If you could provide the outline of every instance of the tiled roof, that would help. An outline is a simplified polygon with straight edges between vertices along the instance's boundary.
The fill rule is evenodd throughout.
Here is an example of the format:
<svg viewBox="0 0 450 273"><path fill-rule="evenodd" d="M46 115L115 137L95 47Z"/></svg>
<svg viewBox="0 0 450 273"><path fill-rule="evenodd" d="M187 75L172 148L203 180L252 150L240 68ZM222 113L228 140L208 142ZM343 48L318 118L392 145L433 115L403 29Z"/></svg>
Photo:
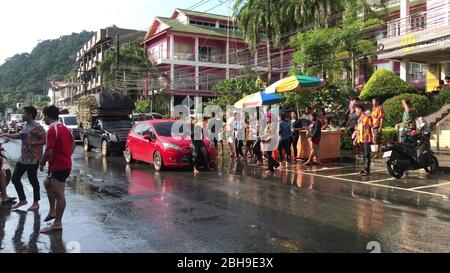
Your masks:
<svg viewBox="0 0 450 273"><path fill-rule="evenodd" d="M214 19L217 20L230 20L233 18L226 16L217 14L209 13L194 11L183 9L177 8L176 11L178 11L187 15Z"/></svg>
<svg viewBox="0 0 450 273"><path fill-rule="evenodd" d="M164 17L157 17L158 21L159 20L168 26L170 30L182 32L194 33L199 34L219 36L227 37L228 33L230 37L243 38L243 34L239 31L230 29L228 32L227 29L203 26L192 24L185 24L175 19L168 18Z"/></svg>

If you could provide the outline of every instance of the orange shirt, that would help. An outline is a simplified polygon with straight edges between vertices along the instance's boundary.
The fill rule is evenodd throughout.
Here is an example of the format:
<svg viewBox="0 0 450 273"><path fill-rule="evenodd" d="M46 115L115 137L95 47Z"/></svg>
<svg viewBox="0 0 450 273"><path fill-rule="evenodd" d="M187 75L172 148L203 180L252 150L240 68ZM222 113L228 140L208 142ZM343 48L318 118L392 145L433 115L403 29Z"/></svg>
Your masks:
<svg viewBox="0 0 450 273"><path fill-rule="evenodd" d="M379 128L381 124L381 119L385 118L384 117L384 110L382 106L380 105L375 107L374 106L372 113L372 118L373 128Z"/></svg>
<svg viewBox="0 0 450 273"><path fill-rule="evenodd" d="M371 116L367 115L366 113L362 113L359 118L358 121L356 128L357 138L357 143L363 144L364 143L372 143L373 136L372 133L372 128L373 124Z"/></svg>

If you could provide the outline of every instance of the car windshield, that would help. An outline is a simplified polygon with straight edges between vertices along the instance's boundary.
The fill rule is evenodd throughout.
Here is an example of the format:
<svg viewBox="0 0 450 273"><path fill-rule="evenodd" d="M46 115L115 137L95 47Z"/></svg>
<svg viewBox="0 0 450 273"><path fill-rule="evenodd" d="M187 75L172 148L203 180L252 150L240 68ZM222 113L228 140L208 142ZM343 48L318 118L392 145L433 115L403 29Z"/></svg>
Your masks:
<svg viewBox="0 0 450 273"><path fill-rule="evenodd" d="M116 121L103 121L103 129L107 130L108 129L113 129L126 128L128 129L132 127L132 122L129 120L118 120Z"/></svg>
<svg viewBox="0 0 450 273"><path fill-rule="evenodd" d="M172 128L175 123L173 122L164 122L160 123L155 123L154 126L155 129L157 134L160 136L165 137L171 137L172 135ZM183 128L184 127L180 126L179 131L180 134L184 133L183 132Z"/></svg>
<svg viewBox="0 0 450 273"><path fill-rule="evenodd" d="M152 118L155 119L163 119L163 116L159 114L152 114Z"/></svg>
<svg viewBox="0 0 450 273"><path fill-rule="evenodd" d="M76 117L64 117L64 122L66 126L74 126L74 125L76 126L77 125L77 121Z"/></svg>

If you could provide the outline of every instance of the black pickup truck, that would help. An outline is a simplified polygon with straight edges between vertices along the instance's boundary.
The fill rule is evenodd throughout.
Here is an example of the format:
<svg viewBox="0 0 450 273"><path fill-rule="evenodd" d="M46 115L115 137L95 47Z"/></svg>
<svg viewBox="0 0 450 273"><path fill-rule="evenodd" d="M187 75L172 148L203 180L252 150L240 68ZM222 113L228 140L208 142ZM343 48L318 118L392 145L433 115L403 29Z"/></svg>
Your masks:
<svg viewBox="0 0 450 273"><path fill-rule="evenodd" d="M90 96L80 101L79 108L78 119L83 132L82 138L85 151L88 152L93 148L99 148L104 156L110 156L114 151L122 155L125 148L127 137L133 125L130 115L133 109L133 102L127 97L120 94L109 92L102 92L98 94Z"/></svg>
<svg viewBox="0 0 450 273"><path fill-rule="evenodd" d="M122 154L125 149L126 141L129 133L132 127L132 123L131 119L116 117L100 117L96 120L96 124L90 129L85 130L83 139L85 151L89 152L93 148L100 148L103 156L110 156L112 152L117 152Z"/></svg>

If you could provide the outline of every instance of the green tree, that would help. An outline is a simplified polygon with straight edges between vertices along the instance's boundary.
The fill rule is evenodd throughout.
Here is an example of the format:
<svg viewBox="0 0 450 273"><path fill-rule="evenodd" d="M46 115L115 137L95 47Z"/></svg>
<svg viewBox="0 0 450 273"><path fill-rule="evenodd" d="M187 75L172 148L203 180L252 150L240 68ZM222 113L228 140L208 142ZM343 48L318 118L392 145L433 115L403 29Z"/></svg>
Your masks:
<svg viewBox="0 0 450 273"><path fill-rule="evenodd" d="M394 72L384 69L380 69L375 72L369 80L361 93L360 98L363 100L369 100L374 98L378 98L384 101L392 97L405 93L410 93L415 91L414 87L409 84L398 77Z"/></svg>
<svg viewBox="0 0 450 273"><path fill-rule="evenodd" d="M150 101L146 100L137 100L135 103L135 112L138 113L147 113L151 112L151 105Z"/></svg>
<svg viewBox="0 0 450 273"><path fill-rule="evenodd" d="M245 96L261 91L263 87L255 73L247 70L245 77L233 78L220 82L213 86L213 90L215 94L216 98L208 102L209 105L217 105L224 109L229 105L233 105Z"/></svg>
<svg viewBox="0 0 450 273"><path fill-rule="evenodd" d="M43 41L37 44L35 48L29 53L18 54L7 59L0 67L0 101L4 105L15 106L18 102L23 104L29 103L31 94L36 95L43 95L47 93L48 82L52 80L62 80L66 79L68 74L74 73L78 66L75 60L76 54L85 43L91 38L94 33L92 32L82 31L84 32L62 36L57 39ZM0 111L4 111L4 107L0 107Z"/></svg>
<svg viewBox="0 0 450 273"><path fill-rule="evenodd" d="M307 74L320 75L323 79L327 79L327 76L333 72L331 71L336 71L336 63L329 61L335 58L337 53L336 50L339 42L338 37L338 29L334 28L328 28L326 29L318 29L296 35L292 40L291 44L297 49L293 57L294 63L303 66L303 72Z"/></svg>
<svg viewBox="0 0 450 273"><path fill-rule="evenodd" d="M119 57L117 54L117 50L114 48L109 49L106 53L103 62L99 64L99 72L102 77L102 84L108 89L130 95L132 98L137 99L138 92L143 90L145 87L149 88L153 91L156 87L156 82L158 77L158 73L156 69L148 59L146 50L132 43L120 46L119 51Z"/></svg>
<svg viewBox="0 0 450 273"><path fill-rule="evenodd" d="M280 0L237 0L234 7L234 12L237 19L237 27L243 32L245 40L251 49L256 50L257 46L264 41L266 44L267 54L268 82L271 84L273 67L272 53L274 48L280 47L283 43L283 34L295 27L293 18L288 14L292 11L288 1Z"/></svg>

